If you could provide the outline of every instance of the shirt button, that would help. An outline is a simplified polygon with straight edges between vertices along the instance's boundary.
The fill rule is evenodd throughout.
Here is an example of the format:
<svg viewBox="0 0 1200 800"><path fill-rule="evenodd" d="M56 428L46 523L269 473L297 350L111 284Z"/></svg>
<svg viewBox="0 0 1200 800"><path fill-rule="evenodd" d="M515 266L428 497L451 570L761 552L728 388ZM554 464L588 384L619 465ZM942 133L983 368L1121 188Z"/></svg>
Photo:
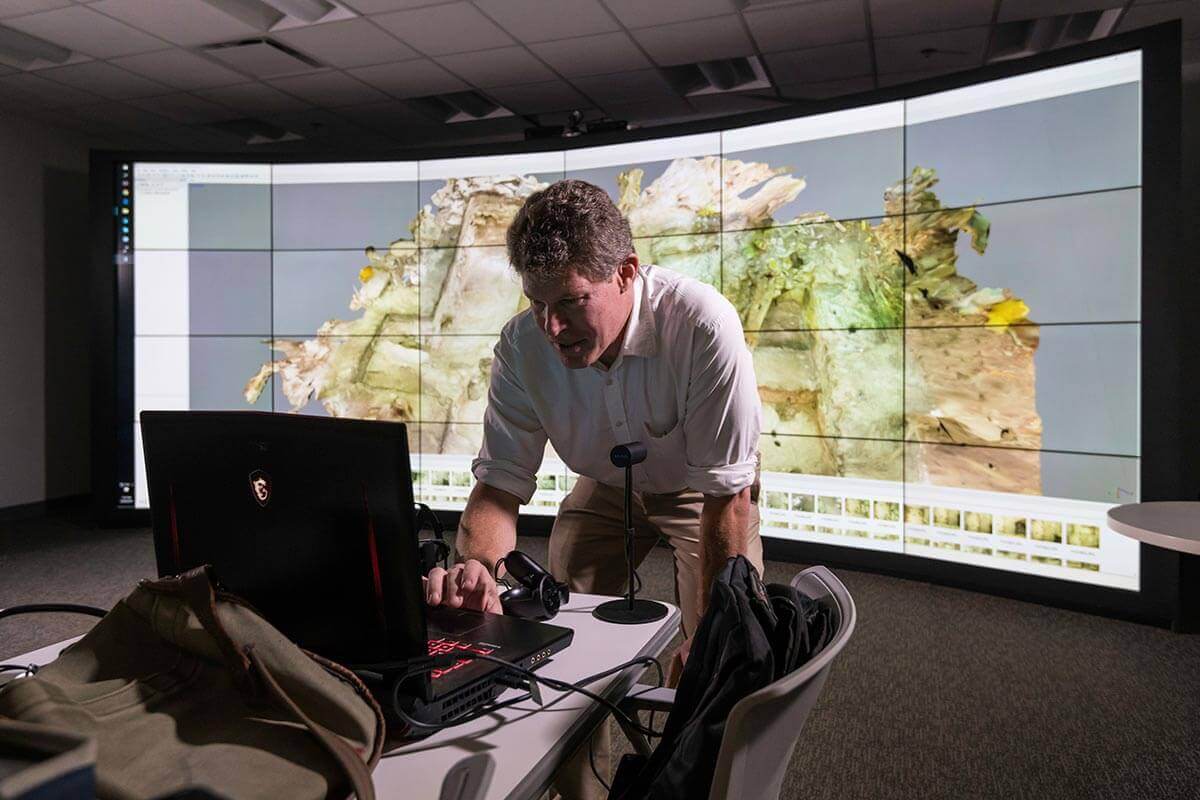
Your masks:
<svg viewBox="0 0 1200 800"><path fill-rule="evenodd" d="M614 382L611 378L607 380L607 384L608 386L612 386Z"/></svg>
<svg viewBox="0 0 1200 800"><path fill-rule="evenodd" d="M617 427L621 427L625 424L621 421L618 421L616 424Z"/></svg>

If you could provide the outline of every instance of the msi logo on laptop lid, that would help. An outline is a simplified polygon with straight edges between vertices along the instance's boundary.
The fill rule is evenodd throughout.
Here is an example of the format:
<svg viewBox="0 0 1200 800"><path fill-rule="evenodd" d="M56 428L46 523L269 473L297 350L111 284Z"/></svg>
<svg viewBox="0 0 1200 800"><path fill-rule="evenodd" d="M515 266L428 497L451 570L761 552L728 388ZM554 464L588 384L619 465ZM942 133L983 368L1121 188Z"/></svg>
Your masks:
<svg viewBox="0 0 1200 800"><path fill-rule="evenodd" d="M250 473L249 479L252 495L260 507L266 507L270 499L272 488L271 479L263 470L257 469Z"/></svg>

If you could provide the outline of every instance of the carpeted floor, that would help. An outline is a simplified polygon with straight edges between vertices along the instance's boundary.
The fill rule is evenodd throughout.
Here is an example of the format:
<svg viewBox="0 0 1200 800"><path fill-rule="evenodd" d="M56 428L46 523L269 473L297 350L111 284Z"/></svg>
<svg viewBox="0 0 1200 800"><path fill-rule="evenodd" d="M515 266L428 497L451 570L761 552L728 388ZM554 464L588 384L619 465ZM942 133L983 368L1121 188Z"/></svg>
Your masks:
<svg viewBox="0 0 1200 800"><path fill-rule="evenodd" d="M1200 798L1200 637L906 580L838 570L858 605L860 627L837 663L800 739L782 793L787 798ZM155 568L149 530L100 530L80 519L61 516L0 525L0 607L41 600L109 606ZM0 621L0 661L86 630L89 619L40 615ZM657 549L640 570L648 596L672 599L670 553ZM785 582L804 565L767 562L767 581ZM538 559L545 559L545 539L528 538L520 545Z"/></svg>

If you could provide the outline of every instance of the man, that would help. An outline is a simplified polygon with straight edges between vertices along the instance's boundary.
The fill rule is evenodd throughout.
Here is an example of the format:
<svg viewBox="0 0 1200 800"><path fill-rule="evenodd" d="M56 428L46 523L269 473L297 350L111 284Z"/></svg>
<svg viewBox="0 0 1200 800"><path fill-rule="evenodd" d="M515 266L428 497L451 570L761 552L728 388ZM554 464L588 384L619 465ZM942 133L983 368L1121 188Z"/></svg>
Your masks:
<svg viewBox="0 0 1200 800"><path fill-rule="evenodd" d="M481 452L472 465L476 483L461 518L456 545L463 563L428 575L427 602L501 612L494 574L496 562L515 546L518 508L531 498L547 441L580 478L559 509L549 542L549 570L574 591L617 595L625 590L623 473L608 461L613 445L640 440L647 446L648 458L634 469L636 556L639 563L661 536L672 547L684 640L674 673L685 657L715 575L731 555L744 554L762 571L756 496L757 451L761 411L752 364L736 309L712 287L672 271L638 263L628 223L603 190L580 180L563 180L528 198L508 230L508 255L531 306L506 324L495 350Z"/></svg>

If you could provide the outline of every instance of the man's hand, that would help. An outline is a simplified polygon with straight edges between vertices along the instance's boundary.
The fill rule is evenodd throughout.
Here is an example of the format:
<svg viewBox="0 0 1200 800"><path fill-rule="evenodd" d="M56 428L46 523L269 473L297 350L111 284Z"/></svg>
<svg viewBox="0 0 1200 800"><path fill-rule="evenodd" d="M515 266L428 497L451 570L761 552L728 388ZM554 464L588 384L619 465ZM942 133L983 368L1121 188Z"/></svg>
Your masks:
<svg viewBox="0 0 1200 800"><path fill-rule="evenodd" d="M431 570L424 582L426 603L433 606L444 605L454 608L464 608L491 613L502 614L503 610L496 581L486 567L479 560L469 559L465 562L454 565L448 571L438 566Z"/></svg>

